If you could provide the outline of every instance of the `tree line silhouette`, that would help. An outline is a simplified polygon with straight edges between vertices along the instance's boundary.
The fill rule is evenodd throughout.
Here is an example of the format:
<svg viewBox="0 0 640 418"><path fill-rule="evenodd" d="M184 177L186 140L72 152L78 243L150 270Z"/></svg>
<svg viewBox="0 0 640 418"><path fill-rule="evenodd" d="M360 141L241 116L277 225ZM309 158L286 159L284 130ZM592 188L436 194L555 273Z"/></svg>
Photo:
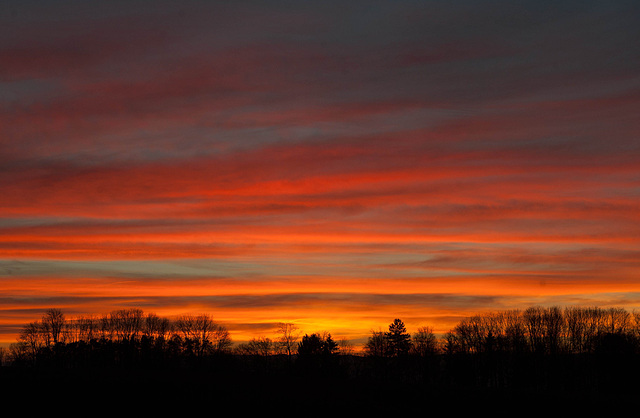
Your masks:
<svg viewBox="0 0 640 418"><path fill-rule="evenodd" d="M640 352L640 312L629 312L622 308L574 307L531 307L524 310L495 311L465 318L443 336L436 336L431 327L422 326L411 336L401 319L391 321L388 331L372 331L361 353L373 357L424 356L443 354L474 354L504 352L523 354L595 353L610 350L629 353ZM52 350L87 345L113 344L147 346L190 357L202 357L214 354L229 354L263 356L278 355L355 354L355 347L346 340L334 341L330 333L325 331L302 336L293 323L278 323L277 338L258 337L234 346L228 330L208 315L182 315L172 319L145 312L137 308L116 310L100 316L82 316L67 318L60 309L52 308L47 310L39 321L31 322L23 326L16 343L3 352L2 360L6 363L32 364Z"/></svg>
<svg viewBox="0 0 640 418"><path fill-rule="evenodd" d="M88 371L107 370L113 379L115 371L151 378L169 384L195 382L220 392L247 386L247 382L262 382L252 396L266 396L282 386L287 386L301 397L329 390L334 399L366 395L372 403L382 387L407 394L436 396L444 391L466 391L477 396L486 392L519 395L562 393L566 396L601 396L638 390L635 376L640 370L640 314L620 308L576 307L531 307L524 310L496 311L464 318L446 334L436 335L430 326L421 326L411 335L401 319L394 319L386 330L372 331L360 351L347 340L335 341L328 331L304 334L292 323L280 323L274 338L259 337L234 345L228 330L208 315L184 315L170 319L135 308L118 310L102 315L67 318L60 309L48 309L40 320L26 324L15 343L0 353L3 367L0 379L19 378L24 370L55 371L54 376L74 376L75 381Z"/></svg>

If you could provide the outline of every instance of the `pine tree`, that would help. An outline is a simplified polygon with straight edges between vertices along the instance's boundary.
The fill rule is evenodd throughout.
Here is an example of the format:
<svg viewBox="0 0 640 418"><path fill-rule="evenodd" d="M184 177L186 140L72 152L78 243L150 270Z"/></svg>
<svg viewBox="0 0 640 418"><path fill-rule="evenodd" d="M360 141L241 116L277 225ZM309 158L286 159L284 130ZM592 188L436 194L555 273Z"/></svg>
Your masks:
<svg viewBox="0 0 640 418"><path fill-rule="evenodd" d="M411 347L411 339L410 334L407 333L404 323L399 319L395 319L389 326L389 330L386 334L386 337L389 343L390 354L393 356L399 356L408 353Z"/></svg>

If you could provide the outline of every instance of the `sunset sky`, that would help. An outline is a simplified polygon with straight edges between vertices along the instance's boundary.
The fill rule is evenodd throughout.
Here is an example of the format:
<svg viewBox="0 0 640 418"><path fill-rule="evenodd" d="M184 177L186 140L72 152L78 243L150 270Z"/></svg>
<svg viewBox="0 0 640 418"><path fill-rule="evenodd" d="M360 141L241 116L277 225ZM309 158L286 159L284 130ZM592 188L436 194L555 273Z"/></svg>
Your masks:
<svg viewBox="0 0 640 418"><path fill-rule="evenodd" d="M370 333L401 317L411 333L424 324L444 333L467 315L488 311L525 308L531 305L640 307L640 1L332 1L67 1L3 0L0 9L0 344L13 343L21 327L55 306L71 317L133 307L166 316L207 313L230 330L234 342L272 334L278 322L294 322L304 332L324 331L360 344Z"/></svg>

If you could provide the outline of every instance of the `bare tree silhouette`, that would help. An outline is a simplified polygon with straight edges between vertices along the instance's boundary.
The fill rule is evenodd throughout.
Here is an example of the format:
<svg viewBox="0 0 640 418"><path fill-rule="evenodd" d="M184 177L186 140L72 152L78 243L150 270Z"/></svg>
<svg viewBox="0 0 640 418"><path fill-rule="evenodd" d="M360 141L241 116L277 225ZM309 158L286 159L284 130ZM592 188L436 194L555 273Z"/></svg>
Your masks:
<svg viewBox="0 0 640 418"><path fill-rule="evenodd" d="M54 344L54 345L58 343L62 334L63 328L64 330L65 317L60 309L54 308L47 310L42 319L42 324L46 337L46 345Z"/></svg>
<svg viewBox="0 0 640 418"><path fill-rule="evenodd" d="M295 324L291 323L279 323L278 326L277 332L279 336L277 340L278 344L287 355L290 359L296 349L300 333L298 328Z"/></svg>

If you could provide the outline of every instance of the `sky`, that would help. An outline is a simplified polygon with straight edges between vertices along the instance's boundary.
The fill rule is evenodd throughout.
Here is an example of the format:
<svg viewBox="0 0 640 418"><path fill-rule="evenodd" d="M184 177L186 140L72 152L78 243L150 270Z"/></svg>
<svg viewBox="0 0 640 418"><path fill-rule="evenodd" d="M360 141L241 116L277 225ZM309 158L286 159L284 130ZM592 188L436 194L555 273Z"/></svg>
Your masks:
<svg viewBox="0 0 640 418"><path fill-rule="evenodd" d="M0 5L0 343L13 343L20 328L54 306L70 317L135 307L164 316L205 313L228 328L235 342L272 335L278 322L293 322L304 332L325 331L358 344L399 317L411 333L426 325L443 334L465 317L484 312L542 306L613 306L640 310L640 3L636 1L436 1L330 1L68 1L4 0Z"/></svg>

